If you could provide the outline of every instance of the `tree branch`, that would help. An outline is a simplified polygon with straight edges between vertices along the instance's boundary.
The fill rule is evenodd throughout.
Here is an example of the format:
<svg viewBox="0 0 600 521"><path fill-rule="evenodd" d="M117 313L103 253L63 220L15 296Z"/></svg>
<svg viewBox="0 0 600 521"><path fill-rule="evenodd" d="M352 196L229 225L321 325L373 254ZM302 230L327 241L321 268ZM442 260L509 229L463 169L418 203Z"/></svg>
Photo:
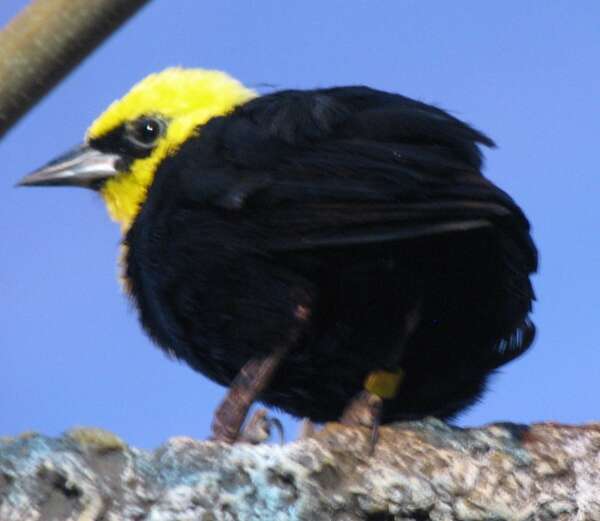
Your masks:
<svg viewBox="0 0 600 521"><path fill-rule="evenodd" d="M11 521L55 519L97 521L253 520L416 521L587 521L600 520L600 424L583 426L498 424L475 429L452 428L433 419L383 428L373 456L369 456L370 431L331 424L312 438L283 446L238 444L232 446L180 437L172 439L153 452L130 448L115 436L98 429L77 429L57 439L31 434L0 442L0 520Z"/></svg>
<svg viewBox="0 0 600 521"><path fill-rule="evenodd" d="M0 33L0 129L0 138L24 114L107 37L149 0L35 0L10 22Z"/></svg>

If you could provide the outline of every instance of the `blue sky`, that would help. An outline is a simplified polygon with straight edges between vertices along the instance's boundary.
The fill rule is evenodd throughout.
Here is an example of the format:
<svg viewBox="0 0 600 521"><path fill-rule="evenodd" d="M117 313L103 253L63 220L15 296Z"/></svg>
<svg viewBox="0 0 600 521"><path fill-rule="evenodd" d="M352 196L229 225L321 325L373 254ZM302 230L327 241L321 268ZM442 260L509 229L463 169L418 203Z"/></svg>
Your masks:
<svg viewBox="0 0 600 521"><path fill-rule="evenodd" d="M460 425L474 425L497 420L583 422L600 418L596 398L600 392L600 291L599 200L600 72L597 65L600 54L600 4L594 0L544 2L515 0L501 2L404 0L305 0L301 2L215 0L154 0L29 113L0 143L0 379L0 436L33 430L55 435L74 425L96 425L112 430L134 444L152 448L174 434L207 437L211 414L224 391L181 364L170 362L145 336L115 279L119 231L94 193L78 189L13 189L17 179L79 141L90 122L112 101L145 75L171 65L225 69L251 87L266 83L282 88L361 84L391 90L437 104L487 132L500 146L487 154L487 175L514 196L529 216L541 254L541 269L534 281L538 297L533 317L540 331L533 350L498 374L483 401L459 419ZM26 2L5 0L0 5L0 23L5 24ZM287 419L288 437L294 437L295 424Z"/></svg>

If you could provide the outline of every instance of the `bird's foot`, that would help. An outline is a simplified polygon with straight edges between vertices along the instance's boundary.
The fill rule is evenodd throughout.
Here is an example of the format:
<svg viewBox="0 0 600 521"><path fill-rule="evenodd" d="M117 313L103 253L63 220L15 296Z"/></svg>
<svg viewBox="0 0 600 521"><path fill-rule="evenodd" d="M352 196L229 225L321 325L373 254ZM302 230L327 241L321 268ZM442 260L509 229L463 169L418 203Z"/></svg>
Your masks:
<svg viewBox="0 0 600 521"><path fill-rule="evenodd" d="M239 423L238 416L233 419L233 421L227 422L223 416L216 417L213 423L211 440L231 444L238 442L242 442L254 444L260 444L270 439L273 433L273 428L277 432L280 445L284 440L284 431L282 423L279 419L270 417L267 410L262 408L256 410L247 422L242 427L238 427Z"/></svg>
<svg viewBox="0 0 600 521"><path fill-rule="evenodd" d="M212 433L210 440L220 442L231 444L238 440L240 432L240 425L243 420L239 421L237 417L231 419L231 422L223 413L222 408L217 411L218 414L213 418L211 429Z"/></svg>
<svg viewBox="0 0 600 521"><path fill-rule="evenodd" d="M340 420L341 423L351 426L370 427L377 421L381 414L381 410L383 401L380 397L366 390L355 396L345 409Z"/></svg>
<svg viewBox="0 0 600 521"><path fill-rule="evenodd" d="M391 399L395 397L402 382L404 377L404 371L400 368L393 371L383 370L372 371L368 374L364 382L364 390L355 397L348 405L345 409L340 420L344 424L352 426L358 426L367 427L371 429L370 448L369 453L373 454L376 443L378 439L384 399Z"/></svg>
<svg viewBox="0 0 600 521"><path fill-rule="evenodd" d="M342 424L352 426L365 427L369 428L371 432L369 448L369 454L373 454L378 438L381 418L383 399L379 396L369 391L364 390L353 399L345 409L340 420Z"/></svg>
<svg viewBox="0 0 600 521"><path fill-rule="evenodd" d="M279 438L279 443L283 445L284 439L284 431L282 423L278 418L270 417L267 410L262 408L256 410L248 422L244 426L237 441L240 441L255 444L260 444L270 439L273 433L273 428L276 430Z"/></svg>
<svg viewBox="0 0 600 521"><path fill-rule="evenodd" d="M280 349L263 359L251 359L244 365L236 377L225 397L215 412L212 425L212 440L228 443L233 443L239 440L248 411L260 393L267 385L278 366L285 351ZM252 418L248 424L252 424L252 429L259 429L259 419Z"/></svg>

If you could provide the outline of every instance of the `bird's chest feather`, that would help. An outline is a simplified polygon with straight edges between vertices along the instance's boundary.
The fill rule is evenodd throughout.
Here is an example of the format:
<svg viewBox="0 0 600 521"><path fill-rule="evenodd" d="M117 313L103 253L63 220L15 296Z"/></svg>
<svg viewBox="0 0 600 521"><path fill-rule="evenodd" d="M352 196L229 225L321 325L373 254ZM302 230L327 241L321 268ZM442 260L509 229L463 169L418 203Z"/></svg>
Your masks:
<svg viewBox="0 0 600 521"><path fill-rule="evenodd" d="M161 348L224 384L248 358L262 350L267 350L281 340L279 336L287 329L290 317L289 289L305 282L289 271L272 264L272 260L259 249L256 234L239 220L217 210L179 206L142 212L126 237L125 274L131 296L138 307L141 323Z"/></svg>

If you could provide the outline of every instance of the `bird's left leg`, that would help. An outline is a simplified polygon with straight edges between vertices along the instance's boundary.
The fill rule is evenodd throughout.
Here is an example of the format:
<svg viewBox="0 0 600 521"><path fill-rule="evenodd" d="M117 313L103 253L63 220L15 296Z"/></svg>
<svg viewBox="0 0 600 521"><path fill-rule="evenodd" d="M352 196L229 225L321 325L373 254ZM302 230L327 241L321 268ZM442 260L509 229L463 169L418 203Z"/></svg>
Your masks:
<svg viewBox="0 0 600 521"><path fill-rule="evenodd" d="M370 449L372 453L377 442L384 400L395 398L404 378L404 372L401 366L401 362L407 342L419 324L420 319L421 301L418 301L405 317L403 332L398 348L390 358L388 365L390 369L373 371L367 374L363 384L364 390L354 397L344 410L340 422L348 425L369 427L371 431Z"/></svg>
<svg viewBox="0 0 600 521"><path fill-rule="evenodd" d="M356 396L350 402L343 412L340 422L347 425L367 427L371 429L370 451L372 452L377 441L384 400L394 398L402 382L403 376L402 368L395 371L378 370L368 373L364 383L364 389Z"/></svg>
<svg viewBox="0 0 600 521"><path fill-rule="evenodd" d="M239 439L243 424L249 409L260 394L267 386L287 353L296 346L301 335L308 323L310 316L310 297L305 291L295 290L292 296L295 305L293 315L293 324L285 342L278 346L266 357L258 359L250 359L242 368L232 383L226 396L217 409L214 416L212 426L212 439L229 443L233 443ZM264 413L259 410L258 414L264 418ZM253 419L250 423L254 424L257 420Z"/></svg>

